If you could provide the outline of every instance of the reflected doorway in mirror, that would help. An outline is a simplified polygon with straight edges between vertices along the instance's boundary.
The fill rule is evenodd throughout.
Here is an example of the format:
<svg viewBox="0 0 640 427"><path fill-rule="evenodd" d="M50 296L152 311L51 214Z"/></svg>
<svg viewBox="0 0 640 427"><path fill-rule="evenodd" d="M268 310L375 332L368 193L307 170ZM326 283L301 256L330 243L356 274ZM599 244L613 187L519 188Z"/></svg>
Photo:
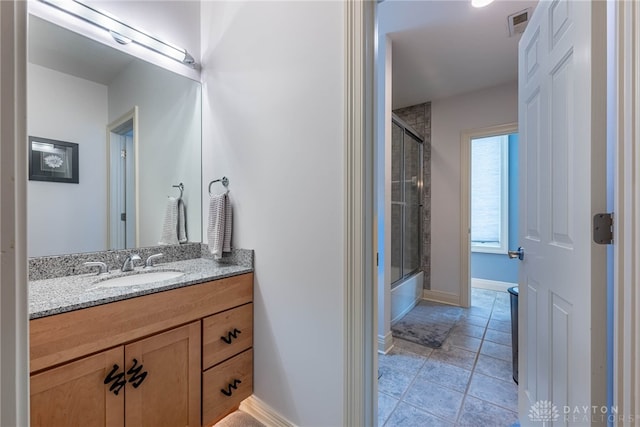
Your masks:
<svg viewBox="0 0 640 427"><path fill-rule="evenodd" d="M107 166L109 187L107 204L108 204L109 249L119 249L134 248L138 246L138 211L137 206L138 180L137 176L138 164L138 108L135 107L107 126L107 144L108 162Z"/></svg>

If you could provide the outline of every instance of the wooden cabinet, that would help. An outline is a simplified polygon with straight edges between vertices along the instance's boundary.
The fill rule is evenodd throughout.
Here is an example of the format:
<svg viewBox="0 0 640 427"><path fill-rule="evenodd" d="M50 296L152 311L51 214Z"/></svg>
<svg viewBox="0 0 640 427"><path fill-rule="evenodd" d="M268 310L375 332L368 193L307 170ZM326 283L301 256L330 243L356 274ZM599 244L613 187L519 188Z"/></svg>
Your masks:
<svg viewBox="0 0 640 427"><path fill-rule="evenodd" d="M30 321L31 379L31 425L52 427L145 426L162 427L211 425L239 406L239 402L253 393L253 273L130 299Z"/></svg>
<svg viewBox="0 0 640 427"><path fill-rule="evenodd" d="M196 322L136 342L99 353L32 376L31 381L31 426L141 426L170 426L200 426L200 391L201 383L200 360L200 323Z"/></svg>

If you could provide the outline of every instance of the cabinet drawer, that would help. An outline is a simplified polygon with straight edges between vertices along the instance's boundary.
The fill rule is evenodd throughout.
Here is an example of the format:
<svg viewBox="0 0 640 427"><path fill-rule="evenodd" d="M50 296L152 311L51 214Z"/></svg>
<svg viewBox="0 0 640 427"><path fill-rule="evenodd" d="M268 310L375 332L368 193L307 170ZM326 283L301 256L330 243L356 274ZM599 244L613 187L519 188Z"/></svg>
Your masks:
<svg viewBox="0 0 640 427"><path fill-rule="evenodd" d="M253 346L253 304L250 303L203 319L203 371Z"/></svg>
<svg viewBox="0 0 640 427"><path fill-rule="evenodd" d="M208 370L203 373L203 400L202 404L203 416L203 425L208 426L216 422L239 406L240 402L251 395L253 391L253 349L250 349Z"/></svg>

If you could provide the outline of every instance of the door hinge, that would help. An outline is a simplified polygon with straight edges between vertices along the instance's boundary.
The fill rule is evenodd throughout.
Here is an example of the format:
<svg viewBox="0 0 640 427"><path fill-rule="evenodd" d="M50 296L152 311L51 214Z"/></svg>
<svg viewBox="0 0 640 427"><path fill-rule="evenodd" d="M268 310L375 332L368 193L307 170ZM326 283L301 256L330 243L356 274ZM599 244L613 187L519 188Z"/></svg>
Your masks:
<svg viewBox="0 0 640 427"><path fill-rule="evenodd" d="M593 216L593 239L595 243L600 244L606 245L613 244L613 228L614 226L613 213L600 213Z"/></svg>
<svg viewBox="0 0 640 427"><path fill-rule="evenodd" d="M121 213L120 215L121 221L126 221L126 213Z"/></svg>
<svg viewBox="0 0 640 427"><path fill-rule="evenodd" d="M379 254L377 251L376 256L376 266L379 266Z"/></svg>
<svg viewBox="0 0 640 427"><path fill-rule="evenodd" d="M121 150L121 158L125 159L127 155L127 151L125 150Z"/></svg>

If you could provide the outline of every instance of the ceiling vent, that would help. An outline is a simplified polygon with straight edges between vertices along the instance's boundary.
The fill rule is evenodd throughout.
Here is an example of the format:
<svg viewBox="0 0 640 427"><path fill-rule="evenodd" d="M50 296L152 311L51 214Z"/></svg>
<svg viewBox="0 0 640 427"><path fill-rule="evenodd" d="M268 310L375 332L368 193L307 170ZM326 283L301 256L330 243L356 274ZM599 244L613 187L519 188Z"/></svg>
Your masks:
<svg viewBox="0 0 640 427"><path fill-rule="evenodd" d="M515 35L523 33L531 17L532 8L528 8L518 12L509 16L508 17L509 37L513 37Z"/></svg>

